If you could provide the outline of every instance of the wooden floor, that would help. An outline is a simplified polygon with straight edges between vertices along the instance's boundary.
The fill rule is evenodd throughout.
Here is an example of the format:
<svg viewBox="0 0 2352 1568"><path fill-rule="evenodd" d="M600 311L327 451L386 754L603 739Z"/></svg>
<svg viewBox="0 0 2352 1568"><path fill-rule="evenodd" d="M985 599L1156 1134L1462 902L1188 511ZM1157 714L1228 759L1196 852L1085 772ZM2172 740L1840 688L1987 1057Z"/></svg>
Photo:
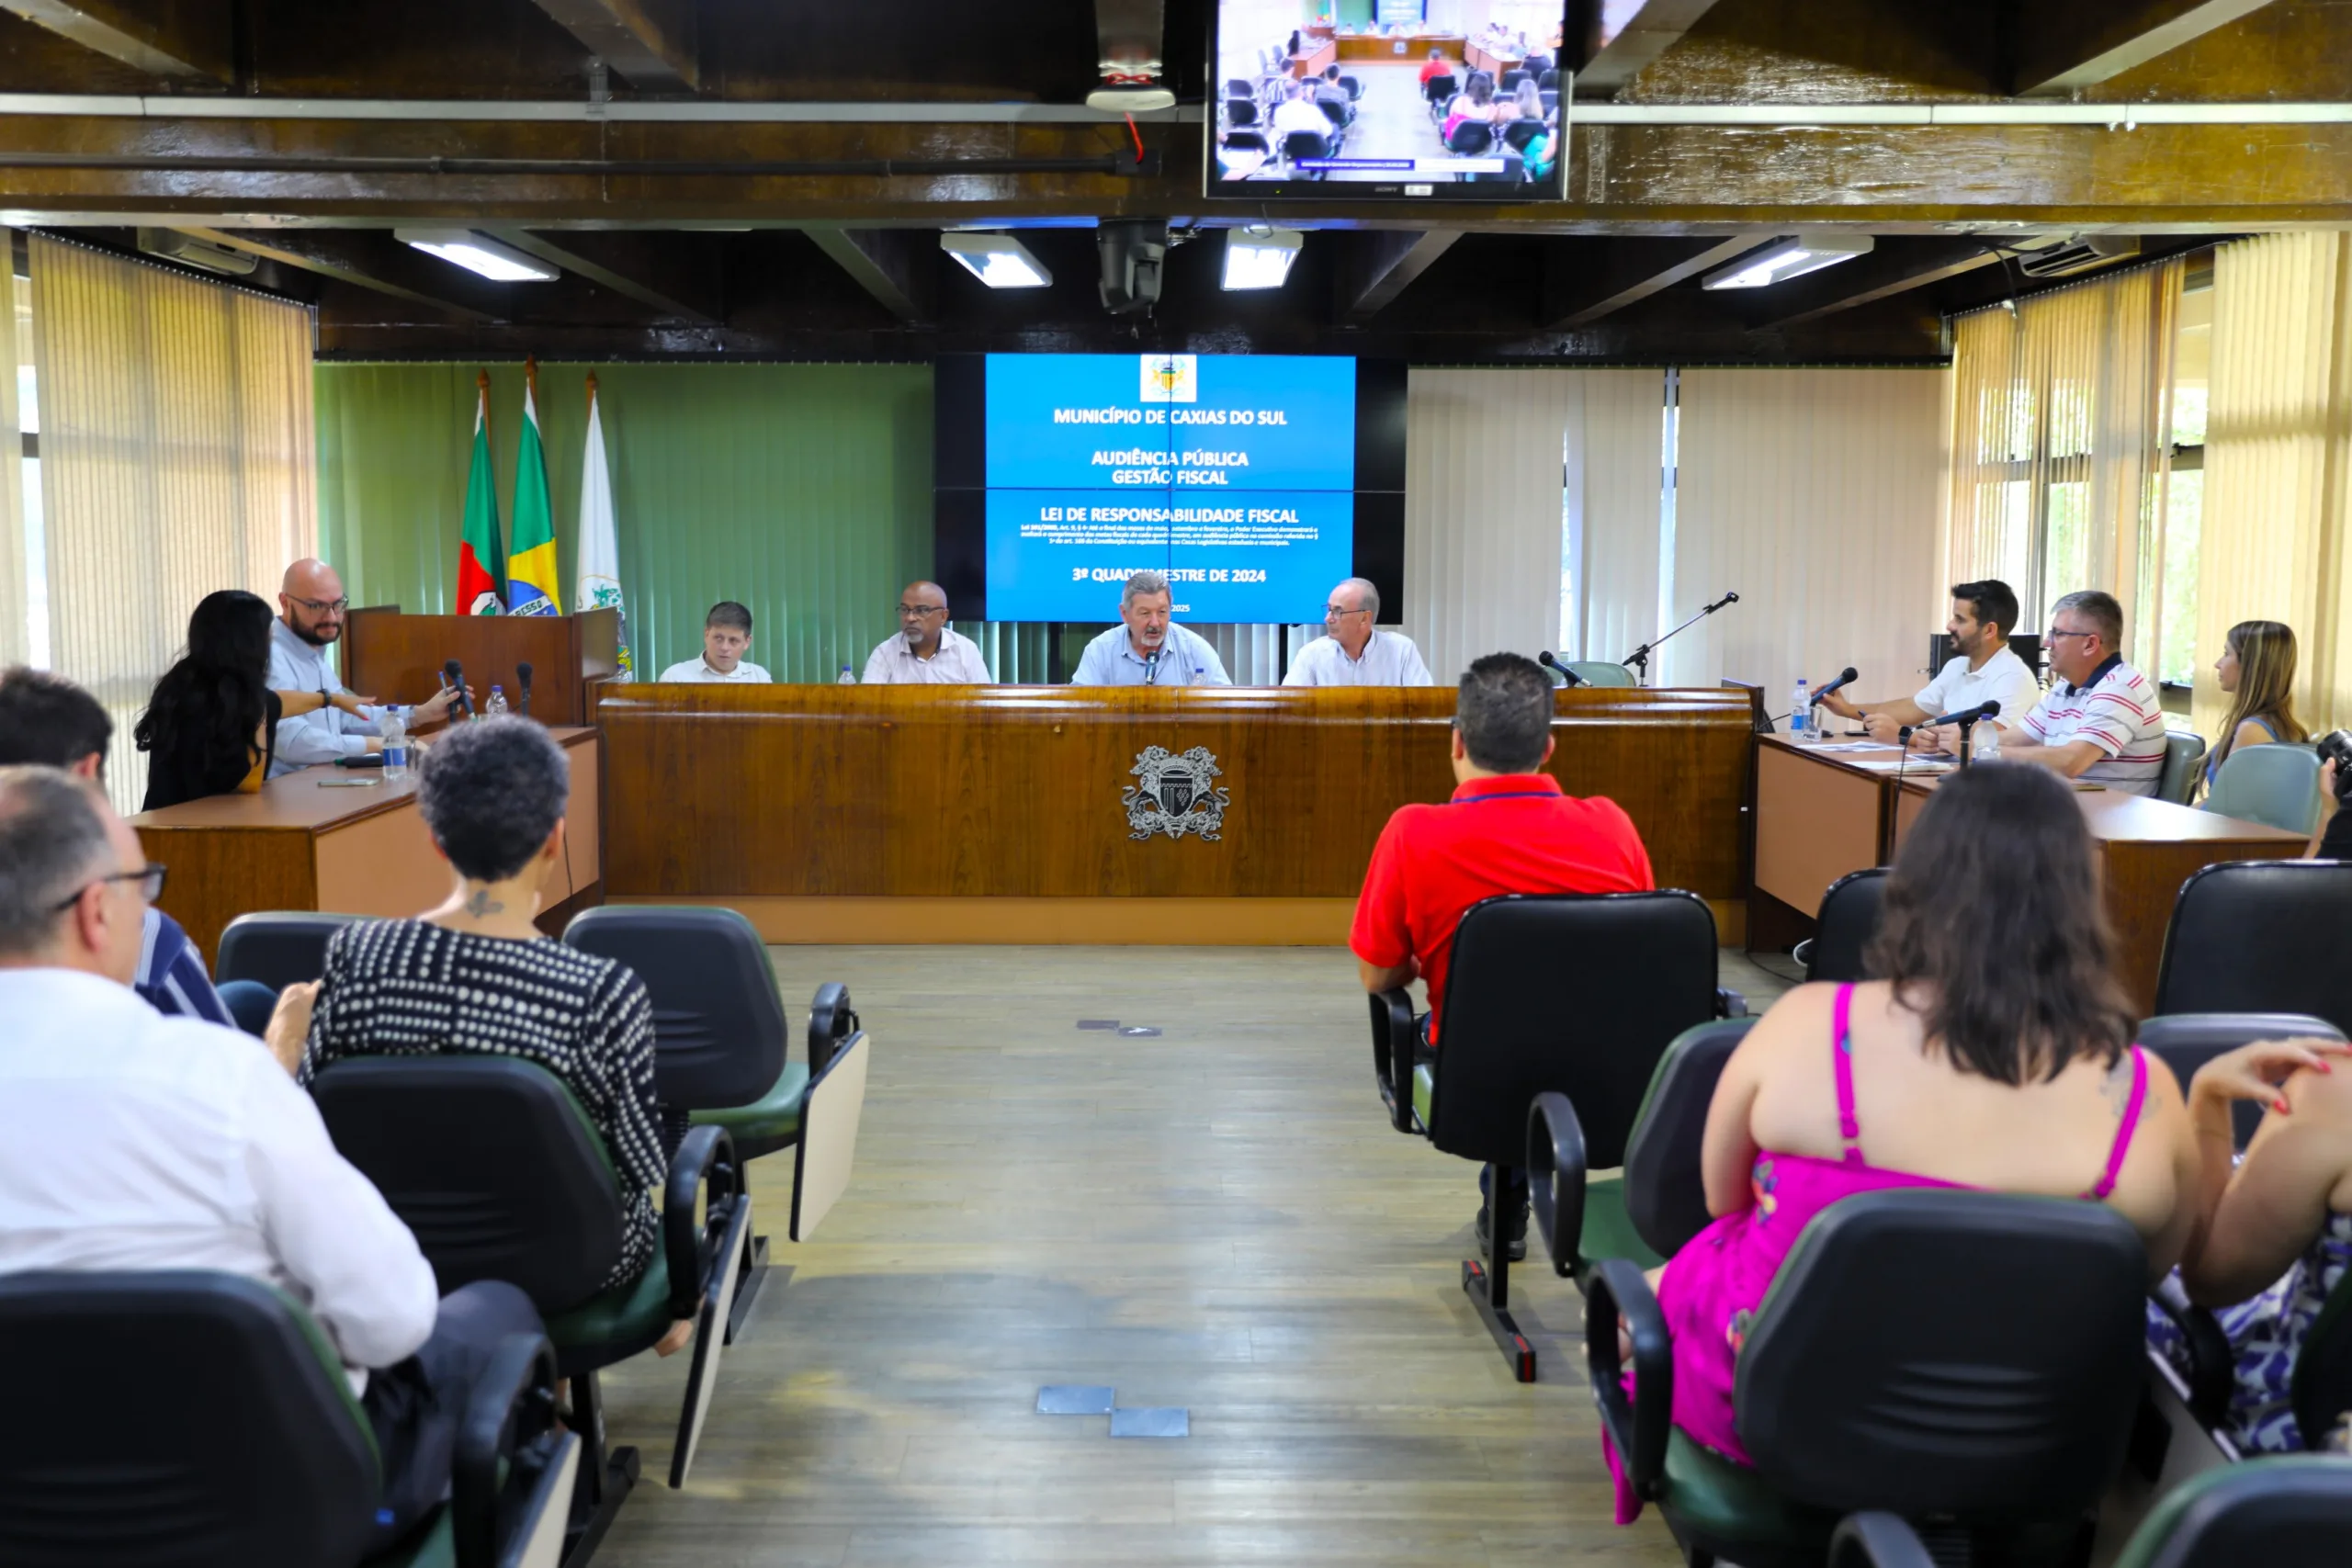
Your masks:
<svg viewBox="0 0 2352 1568"><path fill-rule="evenodd" d="M1476 1200L1474 1168L1386 1129L1371 1084L1364 1008L1349 955L1332 949L894 948L773 949L789 1000L832 978L847 982L876 1045L854 1181L817 1241L784 1243L747 1335L729 1355L695 1473L683 1494L662 1486L687 1358L643 1358L607 1375L614 1438L643 1449L646 1472L598 1559L616 1568L999 1563L1150 1565L1229 1563L1651 1564L1679 1561L1655 1515L1618 1530L1579 1371L1581 1300L1567 1282L1528 1269L1512 1280L1547 1381L1516 1385L1458 1287ZM1035 1415L1039 1385L1110 1383L1122 1404L1188 1406L1189 1439L1112 1440L1105 1419ZM753 1189L780 1234L789 1155L753 1167ZM1762 1004L1782 983L1726 953L1724 979ZM1135 1040L1075 1029L1081 1017L1159 1026L1162 1037Z"/></svg>

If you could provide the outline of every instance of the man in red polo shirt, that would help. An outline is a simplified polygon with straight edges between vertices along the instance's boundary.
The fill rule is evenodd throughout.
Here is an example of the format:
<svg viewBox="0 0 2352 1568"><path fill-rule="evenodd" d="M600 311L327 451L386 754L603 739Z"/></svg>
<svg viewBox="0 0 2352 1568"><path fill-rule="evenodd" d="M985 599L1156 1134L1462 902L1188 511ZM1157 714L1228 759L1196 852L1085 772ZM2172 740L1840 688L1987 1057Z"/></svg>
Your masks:
<svg viewBox="0 0 2352 1568"><path fill-rule="evenodd" d="M1376 993L1421 978L1428 985L1430 1044L1437 1048L1453 940L1464 912L1486 897L1505 894L1600 893L1650 890L1656 884L1646 851L1626 812L1607 797L1570 798L1542 768L1553 753L1554 682L1541 667L1518 654L1498 653L1475 660L1460 682L1451 750L1457 787L1448 804L1404 806L1392 816L1374 851L1349 938L1366 990ZM1521 1185L1509 1240L1511 1258L1523 1258L1527 1199ZM1481 1245L1487 1245L1490 1216L1483 1204L1477 1220Z"/></svg>

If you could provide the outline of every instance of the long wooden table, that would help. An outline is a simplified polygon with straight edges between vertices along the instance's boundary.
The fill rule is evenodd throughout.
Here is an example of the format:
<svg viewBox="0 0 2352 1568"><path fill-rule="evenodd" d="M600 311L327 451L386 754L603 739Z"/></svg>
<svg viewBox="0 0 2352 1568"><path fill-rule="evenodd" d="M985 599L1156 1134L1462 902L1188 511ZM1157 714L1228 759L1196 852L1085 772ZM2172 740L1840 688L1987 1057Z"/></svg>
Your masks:
<svg viewBox="0 0 2352 1568"><path fill-rule="evenodd" d="M1461 34L1435 34L1403 37L1356 34L1340 36L1334 39L1340 62L1408 62L1418 66L1428 60L1428 51L1433 48L1442 49L1449 59L1460 62L1464 55L1468 39Z"/></svg>
<svg viewBox="0 0 2352 1568"><path fill-rule="evenodd" d="M722 902L743 910L772 942L1012 942L1184 944L1340 942L1377 834L1396 806L1450 796L1451 689L1141 688L639 685L604 688L596 713L608 740L606 890L612 900ZM1570 793L1616 798L1645 835L1660 884L1695 891L1715 906L1727 941L1740 937L1743 819L1752 735L1748 694L1736 691L1585 688L1557 694L1553 771ZM1216 838L1136 829L1123 798L1148 747L1180 756L1201 748L1220 772L1206 784L1228 795Z"/></svg>
<svg viewBox="0 0 2352 1568"><path fill-rule="evenodd" d="M215 962L220 931L238 915L257 911L322 910L381 917L413 914L436 904L449 893L451 873L432 844L417 807L415 773L393 782L373 770L343 770L328 765L299 770L265 784L257 794L211 796L130 818L148 858L169 867L161 908L185 926L209 965ZM551 729L572 762L566 857L542 891L543 924L601 899L600 757L597 731L583 727ZM372 779L374 787L321 787L336 779Z"/></svg>

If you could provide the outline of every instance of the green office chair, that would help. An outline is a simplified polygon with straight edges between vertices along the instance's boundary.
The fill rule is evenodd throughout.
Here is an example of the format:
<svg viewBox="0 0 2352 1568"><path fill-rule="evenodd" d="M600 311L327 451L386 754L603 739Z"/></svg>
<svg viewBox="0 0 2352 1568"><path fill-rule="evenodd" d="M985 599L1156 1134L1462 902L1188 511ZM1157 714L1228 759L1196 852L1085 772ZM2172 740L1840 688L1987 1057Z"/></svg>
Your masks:
<svg viewBox="0 0 2352 1568"><path fill-rule="evenodd" d="M2219 815L2261 823L2292 832L2309 834L2315 829L2320 807L2317 780L2321 761L2312 747L2296 744L2267 744L2233 750L2220 767L2204 808Z"/></svg>
<svg viewBox="0 0 2352 1568"><path fill-rule="evenodd" d="M2199 774L2199 766L2207 750L2205 739L2192 732L2174 730L2166 734L2166 753L2156 797L2174 804L2188 805Z"/></svg>
<svg viewBox="0 0 2352 1568"><path fill-rule="evenodd" d="M1632 671L1623 665L1606 661L1576 660L1564 662L1563 666L1585 684L1607 687L1635 687L1640 683Z"/></svg>

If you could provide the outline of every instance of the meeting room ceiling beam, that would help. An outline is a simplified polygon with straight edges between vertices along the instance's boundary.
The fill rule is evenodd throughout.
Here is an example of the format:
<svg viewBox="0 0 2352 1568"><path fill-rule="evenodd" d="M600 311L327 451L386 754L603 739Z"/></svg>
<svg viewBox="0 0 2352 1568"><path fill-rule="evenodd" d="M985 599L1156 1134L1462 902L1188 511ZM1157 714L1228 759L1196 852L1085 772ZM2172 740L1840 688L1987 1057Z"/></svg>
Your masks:
<svg viewBox="0 0 2352 1568"><path fill-rule="evenodd" d="M1762 315L1758 326L1788 328L1932 285L2000 261L1998 253L1975 241L1908 239L1891 243L1883 242L1872 254L1758 292Z"/></svg>
<svg viewBox="0 0 2352 1568"><path fill-rule="evenodd" d="M119 63L170 83L195 87L226 87L235 81L231 0L169 0L163 4L138 4L119 0L0 0L0 7Z"/></svg>
<svg viewBox="0 0 2352 1568"><path fill-rule="evenodd" d="M1346 236L1340 242L1343 247L1335 275L1338 279L1340 315L1344 321L1363 322L1378 314L1461 238L1460 230L1431 230L1423 231L1374 231Z"/></svg>
<svg viewBox="0 0 2352 1568"><path fill-rule="evenodd" d="M687 270L675 237L641 232L578 231L554 237L514 225L476 225L481 231L575 276L650 308L659 318L701 325L715 324L722 314L716 289L708 281L678 276Z"/></svg>
<svg viewBox="0 0 2352 1568"><path fill-rule="evenodd" d="M1562 67L1575 71L1575 89L1578 95L1602 96L1617 92L1685 34L1713 6L1716 0L1578 0L1569 10Z"/></svg>
<svg viewBox="0 0 2352 1568"><path fill-rule="evenodd" d="M918 322L931 316L935 303L939 237L931 230L858 230L820 225L807 229L808 237L871 297L901 321Z"/></svg>
<svg viewBox="0 0 2352 1568"><path fill-rule="evenodd" d="M1621 238L1604 244L1555 244L1546 251L1538 322L1548 328L1585 327L1752 251L1771 237L1768 231L1728 237Z"/></svg>
<svg viewBox="0 0 2352 1568"><path fill-rule="evenodd" d="M2265 6L2270 0L2025 0L2009 7L2011 92L2018 96L2064 96L2107 81Z"/></svg>
<svg viewBox="0 0 2352 1568"><path fill-rule="evenodd" d="M472 324L492 324L506 319L493 286L474 287L459 270L401 246L388 234L379 237L345 231L240 231L209 227L174 226L192 237L443 312Z"/></svg>
<svg viewBox="0 0 2352 1568"><path fill-rule="evenodd" d="M537 6L635 88L648 93L693 93L699 89L700 73L695 0L533 0Z"/></svg>

